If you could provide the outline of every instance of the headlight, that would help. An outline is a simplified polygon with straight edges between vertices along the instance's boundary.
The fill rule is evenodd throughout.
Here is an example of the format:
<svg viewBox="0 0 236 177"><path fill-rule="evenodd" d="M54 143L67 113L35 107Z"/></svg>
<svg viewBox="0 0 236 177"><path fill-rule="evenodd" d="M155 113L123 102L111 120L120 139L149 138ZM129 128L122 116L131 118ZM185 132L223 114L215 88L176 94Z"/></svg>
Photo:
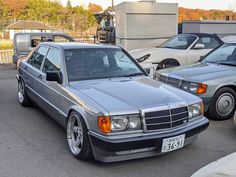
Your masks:
<svg viewBox="0 0 236 177"><path fill-rule="evenodd" d="M192 119L203 115L204 111L204 106L202 102L198 102L200 103L193 104L188 106L189 118L190 119Z"/></svg>
<svg viewBox="0 0 236 177"><path fill-rule="evenodd" d="M121 131L126 129L128 124L128 117L116 116L118 117L112 117L111 122L111 130L114 131Z"/></svg>
<svg viewBox="0 0 236 177"><path fill-rule="evenodd" d="M150 57L150 54L148 54L142 57L137 59L138 62L140 63L146 60Z"/></svg>
<svg viewBox="0 0 236 177"><path fill-rule="evenodd" d="M188 82L184 81L181 87L182 89L192 93L198 94L202 94L206 93L207 89L207 85L205 84L200 83L196 83Z"/></svg>
<svg viewBox="0 0 236 177"><path fill-rule="evenodd" d="M125 115L121 116L113 116L109 117L103 116L98 117L98 128L104 133L108 133L120 131L125 131L140 130L141 128L141 121L139 115Z"/></svg>

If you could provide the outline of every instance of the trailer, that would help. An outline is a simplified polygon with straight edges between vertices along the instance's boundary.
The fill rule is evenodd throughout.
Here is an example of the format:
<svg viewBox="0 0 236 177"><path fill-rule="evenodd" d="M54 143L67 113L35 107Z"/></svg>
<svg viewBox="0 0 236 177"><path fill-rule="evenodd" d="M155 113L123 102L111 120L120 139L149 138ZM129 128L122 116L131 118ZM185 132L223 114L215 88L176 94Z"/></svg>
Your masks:
<svg viewBox="0 0 236 177"><path fill-rule="evenodd" d="M124 2L116 6L115 5L116 33L116 45L120 46L128 50L131 50L139 48L143 48L154 47L159 45L170 37L178 33L178 3L158 3L154 0L145 0L147 1L131 2Z"/></svg>

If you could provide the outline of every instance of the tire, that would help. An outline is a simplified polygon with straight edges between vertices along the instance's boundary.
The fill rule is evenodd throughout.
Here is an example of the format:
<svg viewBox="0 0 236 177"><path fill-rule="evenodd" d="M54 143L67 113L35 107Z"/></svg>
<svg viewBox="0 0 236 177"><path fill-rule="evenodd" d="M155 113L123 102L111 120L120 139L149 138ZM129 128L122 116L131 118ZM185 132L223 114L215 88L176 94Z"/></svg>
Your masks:
<svg viewBox="0 0 236 177"><path fill-rule="evenodd" d="M173 67L180 66L179 62L177 60L173 59L166 59L164 60L158 65L157 70L162 69L170 68Z"/></svg>
<svg viewBox="0 0 236 177"><path fill-rule="evenodd" d="M30 99L27 94L25 87L25 83L24 83L23 79L20 78L18 82L18 100L20 104L24 107L31 107L32 105L32 103Z"/></svg>
<svg viewBox="0 0 236 177"><path fill-rule="evenodd" d="M213 97L209 108L207 112L207 116L212 119L215 120L226 120L231 118L234 114L236 106L236 94L234 90L230 88L226 87L225 87L218 90Z"/></svg>
<svg viewBox="0 0 236 177"><path fill-rule="evenodd" d="M79 114L73 111L70 115L67 122L67 142L70 150L73 155L74 156L78 159L81 160L85 160L89 159L93 156L90 143L89 141L88 132L86 125L83 120Z"/></svg>

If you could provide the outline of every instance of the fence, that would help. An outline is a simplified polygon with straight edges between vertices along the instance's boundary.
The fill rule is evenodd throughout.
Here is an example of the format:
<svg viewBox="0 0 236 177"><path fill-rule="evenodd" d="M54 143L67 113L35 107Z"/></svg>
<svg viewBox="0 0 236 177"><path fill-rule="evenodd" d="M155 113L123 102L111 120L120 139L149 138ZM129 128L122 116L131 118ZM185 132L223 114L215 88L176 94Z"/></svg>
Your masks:
<svg viewBox="0 0 236 177"><path fill-rule="evenodd" d="M11 64L12 62L12 60L13 50L0 50L0 64Z"/></svg>

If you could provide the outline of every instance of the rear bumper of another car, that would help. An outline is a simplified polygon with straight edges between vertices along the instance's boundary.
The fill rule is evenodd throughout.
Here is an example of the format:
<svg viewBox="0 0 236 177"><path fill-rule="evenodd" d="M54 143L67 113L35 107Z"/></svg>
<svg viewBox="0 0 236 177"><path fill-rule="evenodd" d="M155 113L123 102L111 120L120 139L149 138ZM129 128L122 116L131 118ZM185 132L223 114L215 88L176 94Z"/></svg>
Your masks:
<svg viewBox="0 0 236 177"><path fill-rule="evenodd" d="M163 154L161 151L162 147L163 139L177 136L185 134L185 138L184 147L197 139L197 135L208 127L209 123L208 119L202 117L201 119L195 120L180 128L173 129L169 131L164 132L160 131L152 133L144 133L131 137L127 135L126 137L118 135L116 136L106 136L98 134L93 132L89 132L89 136L91 145L93 150L94 158L97 160L104 162L113 162L127 160L135 159L153 156Z"/></svg>

